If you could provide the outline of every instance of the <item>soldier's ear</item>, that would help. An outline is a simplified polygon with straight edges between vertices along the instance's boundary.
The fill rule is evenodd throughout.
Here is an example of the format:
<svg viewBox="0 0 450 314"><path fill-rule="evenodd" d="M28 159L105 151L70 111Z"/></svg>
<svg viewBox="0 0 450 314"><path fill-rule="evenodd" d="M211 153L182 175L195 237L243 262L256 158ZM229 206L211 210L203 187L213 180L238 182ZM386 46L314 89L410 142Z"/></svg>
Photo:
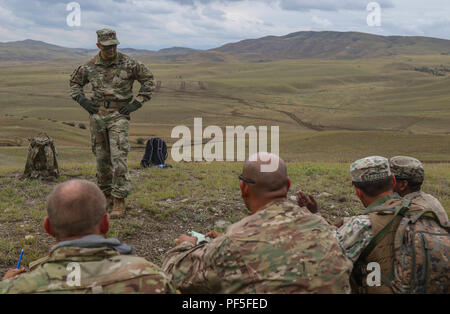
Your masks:
<svg viewBox="0 0 450 314"><path fill-rule="evenodd" d="M241 194L243 198L247 196L248 196L248 183L247 185L244 181L240 181L240 184Z"/></svg>
<svg viewBox="0 0 450 314"><path fill-rule="evenodd" d="M392 175L392 185L394 189L397 184L397 181L394 175Z"/></svg>
<svg viewBox="0 0 450 314"><path fill-rule="evenodd" d="M287 192L289 192L291 184L291 181L288 177L287 184Z"/></svg>
<svg viewBox="0 0 450 314"><path fill-rule="evenodd" d="M102 235L106 235L108 233L109 229L109 213L106 213L101 219L99 223L99 231Z"/></svg>
<svg viewBox="0 0 450 314"><path fill-rule="evenodd" d="M102 46L97 42L96 44L99 49L102 50Z"/></svg>
<svg viewBox="0 0 450 314"><path fill-rule="evenodd" d="M48 216L44 218L44 228L47 233L53 237L56 238L56 236L54 232L50 223L49 217Z"/></svg>
<svg viewBox="0 0 450 314"><path fill-rule="evenodd" d="M355 185L354 188L356 194L361 201L363 197L363 192L357 187Z"/></svg>
<svg viewBox="0 0 450 314"><path fill-rule="evenodd" d="M397 180L394 186L395 190L401 192L405 192L408 188L409 183L405 180L399 180L398 182Z"/></svg>

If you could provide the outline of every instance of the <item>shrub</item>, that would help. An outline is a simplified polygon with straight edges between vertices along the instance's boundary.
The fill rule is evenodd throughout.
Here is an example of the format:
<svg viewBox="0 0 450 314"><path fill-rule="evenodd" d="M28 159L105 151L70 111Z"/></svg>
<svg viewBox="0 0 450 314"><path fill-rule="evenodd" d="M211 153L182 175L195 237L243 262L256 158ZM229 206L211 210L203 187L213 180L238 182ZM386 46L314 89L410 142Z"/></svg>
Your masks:
<svg viewBox="0 0 450 314"><path fill-rule="evenodd" d="M75 127L75 123L73 122L63 122L63 124L70 126Z"/></svg>

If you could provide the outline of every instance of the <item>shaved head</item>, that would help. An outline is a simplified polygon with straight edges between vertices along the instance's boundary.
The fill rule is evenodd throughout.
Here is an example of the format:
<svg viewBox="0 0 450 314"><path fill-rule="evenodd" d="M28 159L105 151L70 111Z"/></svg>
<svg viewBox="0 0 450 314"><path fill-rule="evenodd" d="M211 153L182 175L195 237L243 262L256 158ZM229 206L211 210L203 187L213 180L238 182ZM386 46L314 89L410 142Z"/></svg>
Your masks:
<svg viewBox="0 0 450 314"><path fill-rule="evenodd" d="M65 238L90 234L96 232L97 226L101 219L106 213L106 200L101 190L94 184L85 180L71 180L56 186L47 199L47 211L49 220L53 230L57 238Z"/></svg>
<svg viewBox="0 0 450 314"><path fill-rule="evenodd" d="M271 153L256 153L248 158L250 159L245 162L243 170L243 176L256 182L254 184L250 184L251 191L256 195L260 195L275 194L279 191L284 191L288 183L287 169L284 161L276 155ZM265 168L273 170L268 172L264 171ZM274 165L278 165L275 167L268 167L268 165Z"/></svg>

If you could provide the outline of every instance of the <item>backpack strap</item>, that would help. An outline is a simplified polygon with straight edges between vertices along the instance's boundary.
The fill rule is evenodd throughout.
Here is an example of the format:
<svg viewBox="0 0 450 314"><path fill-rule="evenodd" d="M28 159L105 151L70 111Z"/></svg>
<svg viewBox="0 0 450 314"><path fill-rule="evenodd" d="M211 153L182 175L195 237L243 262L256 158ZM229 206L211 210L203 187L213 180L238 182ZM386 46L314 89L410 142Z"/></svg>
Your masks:
<svg viewBox="0 0 450 314"><path fill-rule="evenodd" d="M411 220L410 218L412 224L415 224L419 219L428 214L430 214L432 215L434 220L443 228L449 230L450 230L450 225L447 221L447 223L443 223L439 218L434 211L428 210L430 211L425 211L415 215L411 216Z"/></svg>
<svg viewBox="0 0 450 314"><path fill-rule="evenodd" d="M376 235L375 235L361 254L357 262L360 268L365 264L361 261L366 261L367 258L373 250L383 239L387 234L392 226L395 220L398 215L404 216L405 212L409 210L409 206L411 202L409 199L403 199L401 205L392 210L388 209L387 211L393 211L393 217L389 223ZM380 273L380 278L383 283L388 287L392 289L391 279ZM376 212L381 210L378 207L377 210L373 210L369 212Z"/></svg>
<svg viewBox="0 0 450 314"><path fill-rule="evenodd" d="M163 147L162 142L163 142L162 140L158 138L157 141L157 152L159 160L158 162L161 164L164 164L163 151L162 153Z"/></svg>
<svg viewBox="0 0 450 314"><path fill-rule="evenodd" d="M146 145L145 152L144 156L141 162L141 165L145 168L149 167L150 163L151 163L152 153L152 139L151 139L149 140L148 140Z"/></svg>
<svg viewBox="0 0 450 314"><path fill-rule="evenodd" d="M360 256L364 261L370 254L373 250L383 239L387 234L392 226L397 216L399 215L403 216L405 212L409 210L409 206L411 202L409 199L403 199L401 205L396 208L392 219L378 234L374 236L367 246L363 251Z"/></svg>

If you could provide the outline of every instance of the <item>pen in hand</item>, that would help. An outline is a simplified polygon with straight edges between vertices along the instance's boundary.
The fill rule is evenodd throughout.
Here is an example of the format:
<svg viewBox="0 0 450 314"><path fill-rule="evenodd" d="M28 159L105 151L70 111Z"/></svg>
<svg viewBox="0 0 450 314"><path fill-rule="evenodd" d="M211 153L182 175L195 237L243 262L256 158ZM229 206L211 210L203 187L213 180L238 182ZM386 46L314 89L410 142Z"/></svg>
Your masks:
<svg viewBox="0 0 450 314"><path fill-rule="evenodd" d="M23 254L24 251L23 250L22 248L19 258L16 268L17 269L19 269L21 261Z"/></svg>
<svg viewBox="0 0 450 314"><path fill-rule="evenodd" d="M3 277L2 280L6 280L14 277L22 273L26 273L26 269L24 268L19 269L23 254L23 249L22 249L20 254L18 262L15 269L9 269Z"/></svg>

